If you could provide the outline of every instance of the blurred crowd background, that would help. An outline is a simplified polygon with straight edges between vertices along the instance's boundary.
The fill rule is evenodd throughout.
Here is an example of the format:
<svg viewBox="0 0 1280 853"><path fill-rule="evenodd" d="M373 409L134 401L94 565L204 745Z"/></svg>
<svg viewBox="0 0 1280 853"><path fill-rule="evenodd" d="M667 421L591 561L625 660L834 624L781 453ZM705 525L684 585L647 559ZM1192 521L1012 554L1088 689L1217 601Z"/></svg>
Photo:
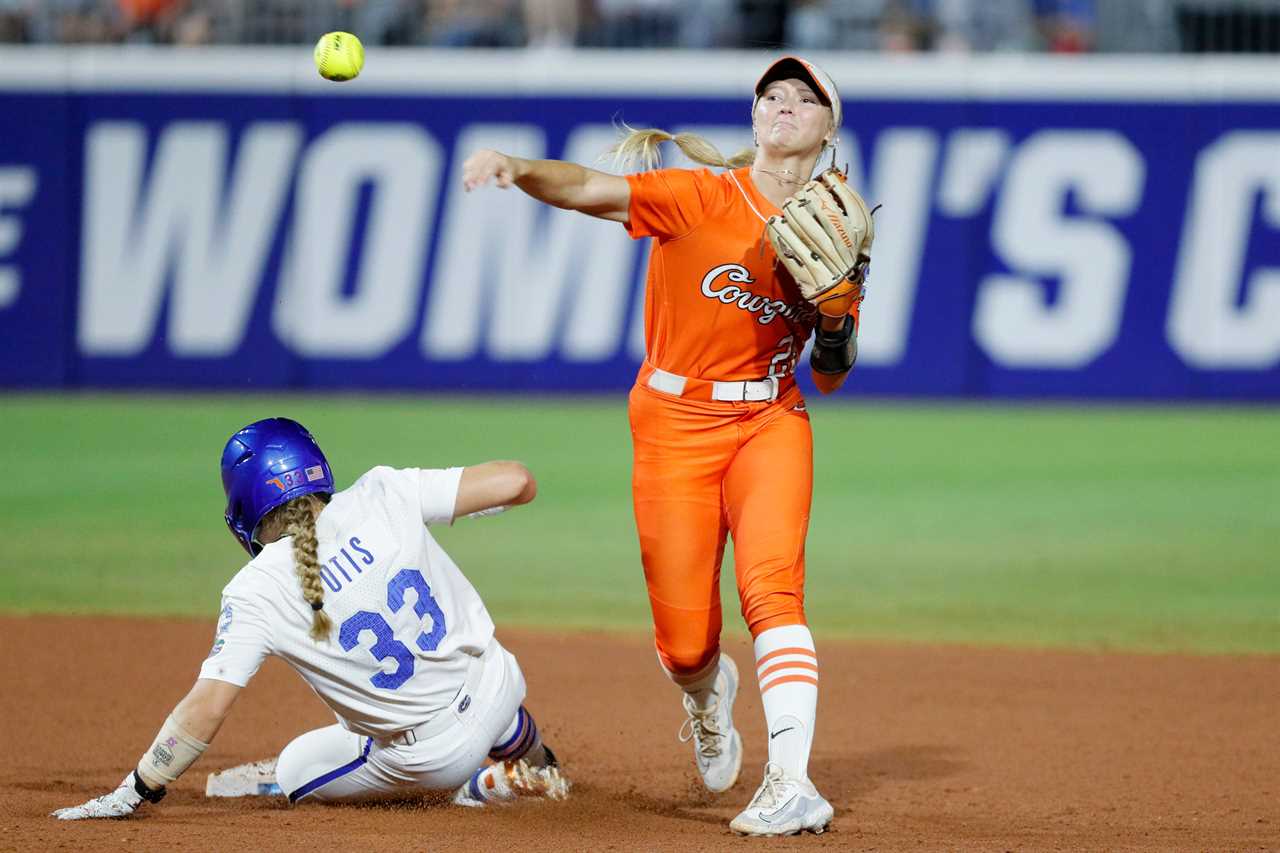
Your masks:
<svg viewBox="0 0 1280 853"><path fill-rule="evenodd" d="M139 42L183 45L307 43L329 30L355 31L367 44L450 47L761 48L816 50L992 52L996 51L1077 52L1280 52L1280 0L0 0L0 42L39 43Z"/></svg>

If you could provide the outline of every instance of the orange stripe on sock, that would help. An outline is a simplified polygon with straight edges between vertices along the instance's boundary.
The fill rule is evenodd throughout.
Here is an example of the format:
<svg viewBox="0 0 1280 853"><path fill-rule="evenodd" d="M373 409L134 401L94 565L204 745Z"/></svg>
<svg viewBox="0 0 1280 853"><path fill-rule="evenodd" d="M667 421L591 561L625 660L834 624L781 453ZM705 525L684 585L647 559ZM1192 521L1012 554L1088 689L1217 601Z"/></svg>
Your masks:
<svg viewBox="0 0 1280 853"><path fill-rule="evenodd" d="M816 652L812 649L800 647L790 647L788 648L778 649L763 656L757 660L757 670L766 662L776 657L784 655L798 655L807 656L816 659Z"/></svg>
<svg viewBox="0 0 1280 853"><path fill-rule="evenodd" d="M801 682L810 684L817 688L818 682L817 678L806 675L792 675L777 678L767 684L761 686L761 693L764 693L776 686L787 683Z"/></svg>
<svg viewBox="0 0 1280 853"><path fill-rule="evenodd" d="M816 664L805 662L799 662L787 661L776 664L758 675L758 680L763 681L770 675L781 670L792 669L809 670L815 673L819 671Z"/></svg>

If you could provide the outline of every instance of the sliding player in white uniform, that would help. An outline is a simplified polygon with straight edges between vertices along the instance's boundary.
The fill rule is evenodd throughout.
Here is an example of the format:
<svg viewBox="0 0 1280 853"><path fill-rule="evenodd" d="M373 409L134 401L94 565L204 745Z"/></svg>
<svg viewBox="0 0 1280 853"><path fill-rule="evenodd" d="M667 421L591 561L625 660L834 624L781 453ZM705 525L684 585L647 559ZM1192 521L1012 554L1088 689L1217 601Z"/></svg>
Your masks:
<svg viewBox="0 0 1280 853"><path fill-rule="evenodd" d="M159 802L168 786L200 758L241 692L269 653L288 661L333 711L339 723L301 735L286 746L276 764L277 783L290 800L350 801L430 789L456 790L455 803L481 805L527 795L563 799L569 788L523 703L526 685L516 660L495 640L493 623L477 593L425 527L532 501L537 486L525 466L504 461L442 470L374 468L337 494L328 462L308 431L294 421L276 418L252 423L228 440L222 462L228 527L254 558L225 586L215 643L193 688L171 713L134 771L112 793L53 814L65 820L128 816L143 802Z"/></svg>

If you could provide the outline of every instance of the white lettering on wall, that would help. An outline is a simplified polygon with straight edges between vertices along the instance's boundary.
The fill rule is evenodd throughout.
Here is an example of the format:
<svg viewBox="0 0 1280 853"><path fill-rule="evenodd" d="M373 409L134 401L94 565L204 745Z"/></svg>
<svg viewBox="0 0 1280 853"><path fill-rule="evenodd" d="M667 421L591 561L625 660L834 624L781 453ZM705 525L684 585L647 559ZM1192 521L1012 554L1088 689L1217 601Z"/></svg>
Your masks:
<svg viewBox="0 0 1280 853"><path fill-rule="evenodd" d="M1280 133L1273 131L1237 131L1228 133L1201 152L1196 163L1190 208L1186 214L1167 327L1169 344L1191 366L1208 369L1270 369L1280 362L1280 267L1258 268L1245 280L1245 261L1253 225L1253 207L1261 194L1261 214L1269 228L1280 231Z"/></svg>
<svg viewBox="0 0 1280 853"><path fill-rule="evenodd" d="M382 355L412 333L443 161L440 145L418 125L397 123L346 123L330 129L309 147L299 170L297 195L285 271L272 319L276 334L303 356L371 359ZM362 189L369 188L368 223L361 233L355 232ZM350 293L344 293L349 259L358 249L359 259Z"/></svg>
<svg viewBox="0 0 1280 853"><path fill-rule="evenodd" d="M80 353L93 356L131 356L143 351L153 339L167 284L171 290L167 342L174 356L213 357L234 353L243 339L265 259L282 210L301 131L294 123L254 123L244 132L227 181L228 134L224 124L179 121L168 126L158 139L150 175L144 175L147 141L145 125L131 122L99 122L89 129L86 139L82 253L77 337Z"/></svg>
<svg viewBox="0 0 1280 853"><path fill-rule="evenodd" d="M997 205L992 236L994 249L1013 272L986 276L978 285L973 326L976 341L996 364L1010 368L1077 368L1090 363L1114 344L1120 327L1131 262L1131 250L1121 232L1101 218L1131 215L1140 202L1145 178L1145 162L1126 138L1111 131L1046 130L1033 135L1016 151ZM1044 279L1058 280L1057 296L1051 305L1046 297ZM1082 215L1069 215L1065 209L1070 198Z"/></svg>
<svg viewBox="0 0 1280 853"><path fill-rule="evenodd" d="M596 219L577 212L555 209L536 201L515 188L500 190L491 185L467 194L458 178L449 185L431 291L422 328L421 348L430 359L465 360L482 349L496 361L536 361L553 354L559 341L561 355L568 361L589 362L607 359L618 351L628 308L636 248L619 223ZM544 157L546 153L542 130L533 125L473 125L462 133L455 149L459 174L462 161L476 150L492 147L517 156ZM563 159L593 166L616 137L610 125L585 125L576 130L568 140Z"/></svg>
<svg viewBox="0 0 1280 853"><path fill-rule="evenodd" d="M949 135L943 165L940 172L938 195L939 208L947 217L962 218L976 216L986 204L992 190L998 184L1011 147L1008 134L1005 130L986 128L958 128Z"/></svg>
<svg viewBox="0 0 1280 853"><path fill-rule="evenodd" d="M21 218L10 211L24 207L34 198L37 186L37 173L33 168L21 166L0 167L0 260L10 255L18 248L22 238L23 226ZM0 310L16 302L21 290L21 274L16 265L0 265Z"/></svg>
<svg viewBox="0 0 1280 853"><path fill-rule="evenodd" d="M876 140L874 164L864 180L857 164L863 161L856 136L845 131L841 135L854 151L849 177L870 205L885 204L875 215L876 233L859 332L859 363L869 366L891 366L901 361L906 351L910 323L914 308L940 142L935 131L922 128L893 128L883 131Z"/></svg>

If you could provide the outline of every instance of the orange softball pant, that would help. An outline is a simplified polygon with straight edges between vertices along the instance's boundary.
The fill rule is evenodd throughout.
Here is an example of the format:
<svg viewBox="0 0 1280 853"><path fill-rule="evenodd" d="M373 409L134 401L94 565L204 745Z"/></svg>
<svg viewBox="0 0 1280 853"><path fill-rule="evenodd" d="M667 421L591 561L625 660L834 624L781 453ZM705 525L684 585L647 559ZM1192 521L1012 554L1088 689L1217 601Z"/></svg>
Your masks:
<svg viewBox="0 0 1280 853"><path fill-rule="evenodd" d="M702 402L668 395L639 384L630 393L629 412L634 448L633 500L641 554L654 622L657 651L663 664L673 674L686 674L702 670L717 653L722 622L719 582L726 535L733 536L736 579L743 617L753 636L778 625L803 624L804 547L812 494L812 435L802 396L794 384L774 402Z"/></svg>

